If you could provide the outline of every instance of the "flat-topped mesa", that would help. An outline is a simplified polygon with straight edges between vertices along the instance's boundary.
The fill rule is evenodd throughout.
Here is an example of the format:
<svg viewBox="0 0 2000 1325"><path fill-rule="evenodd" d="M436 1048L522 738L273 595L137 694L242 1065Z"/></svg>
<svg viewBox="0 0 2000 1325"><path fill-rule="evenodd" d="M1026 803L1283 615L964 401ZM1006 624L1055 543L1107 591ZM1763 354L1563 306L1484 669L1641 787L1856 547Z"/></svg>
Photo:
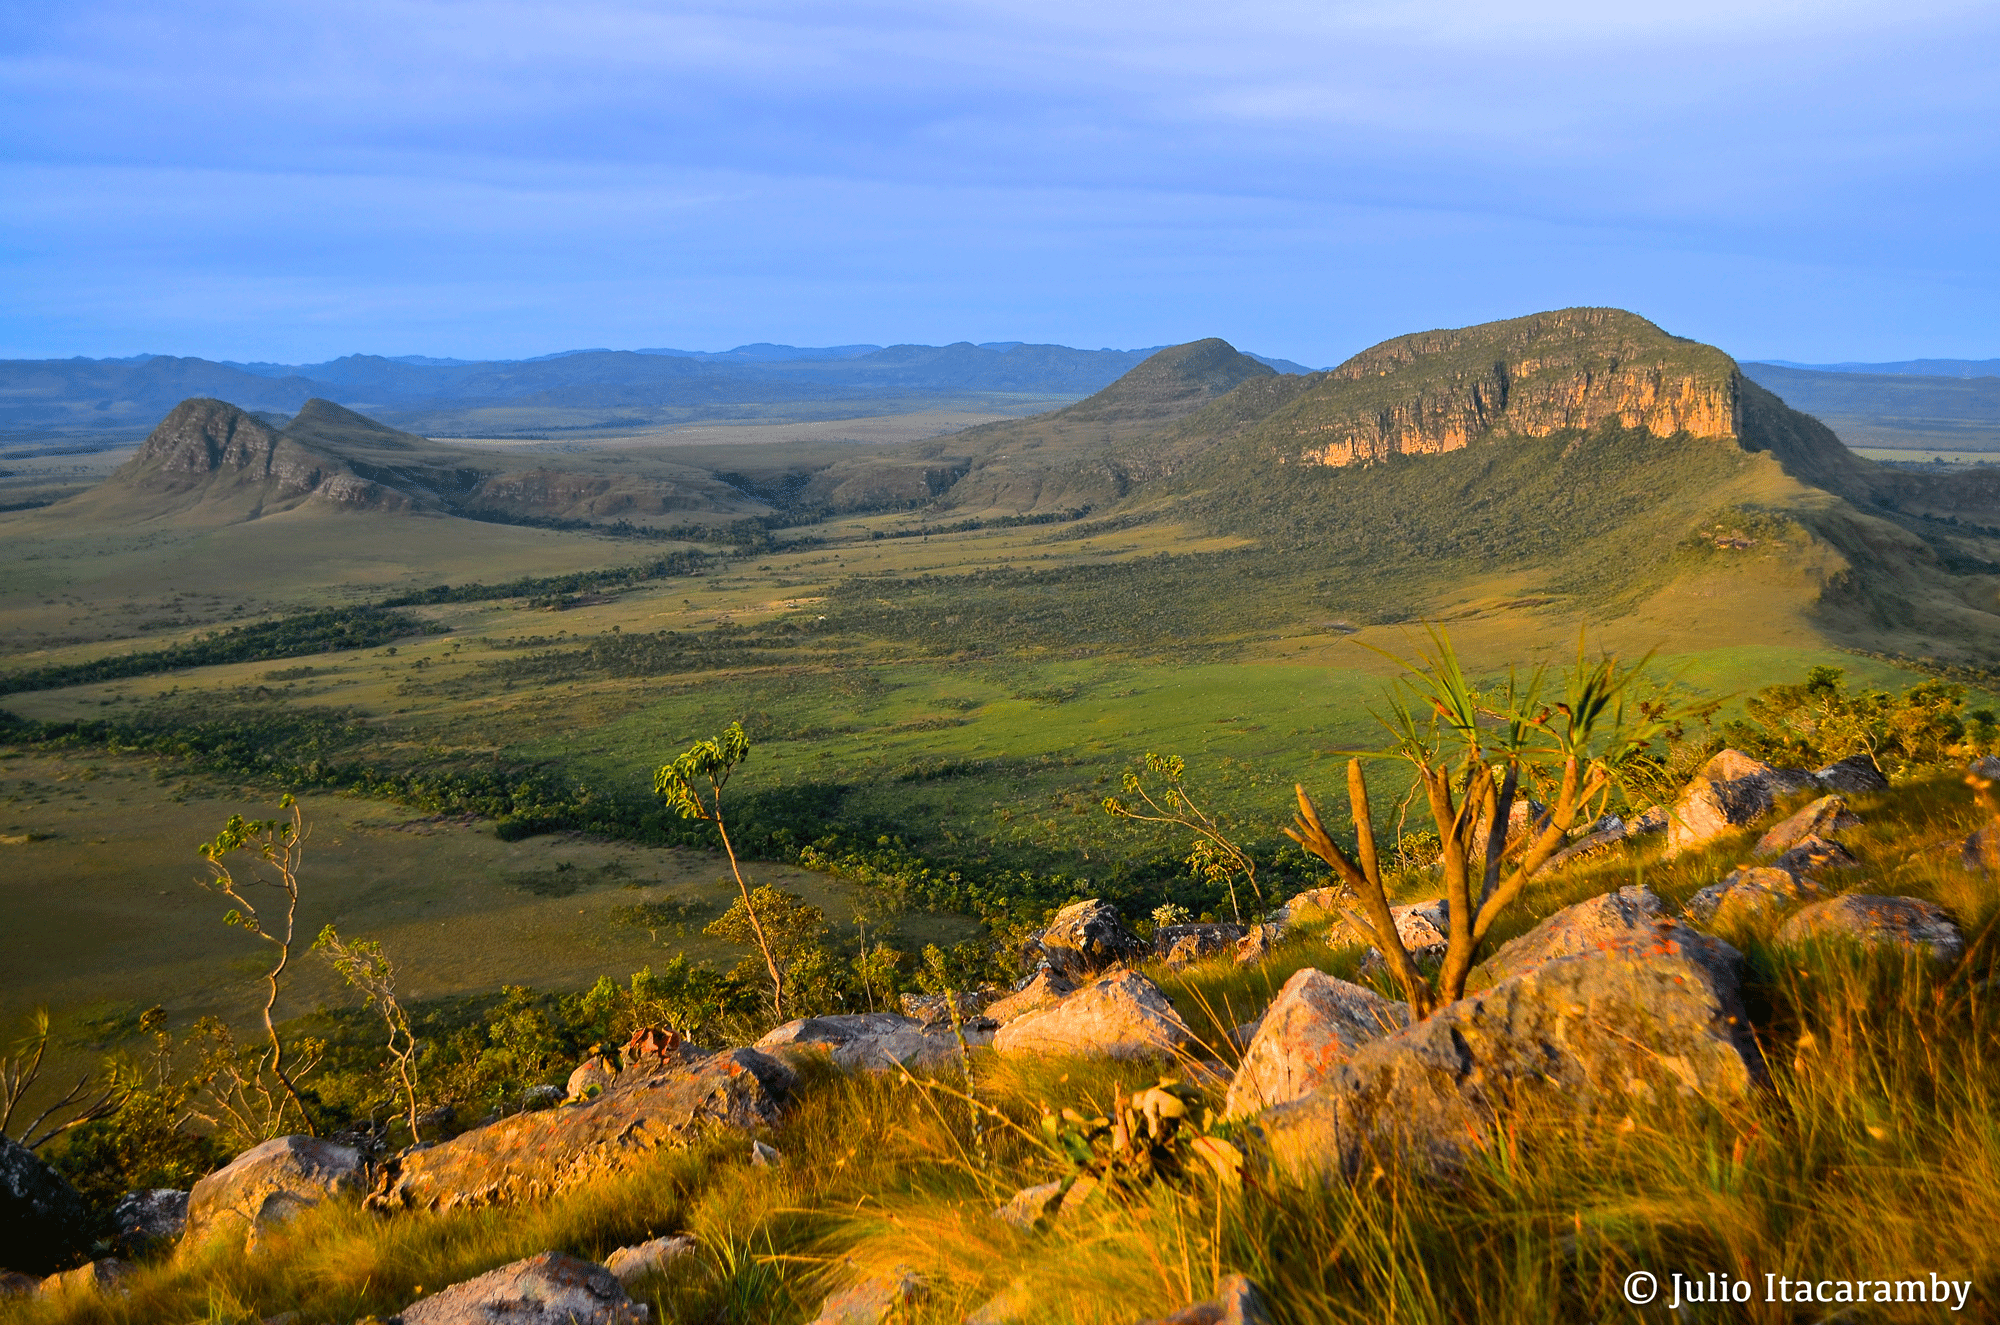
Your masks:
<svg viewBox="0 0 2000 1325"><path fill-rule="evenodd" d="M1741 378L1733 361L1718 349L1667 334L1638 315L1614 309L1580 307L1456 330L1420 332L1381 343L1333 369L1262 428L1266 438L1304 463L1341 466L1404 454L1434 454L1460 449L1488 434L1540 437L1612 423L1662 436L1683 432L1702 437L1733 438L1740 432Z"/></svg>

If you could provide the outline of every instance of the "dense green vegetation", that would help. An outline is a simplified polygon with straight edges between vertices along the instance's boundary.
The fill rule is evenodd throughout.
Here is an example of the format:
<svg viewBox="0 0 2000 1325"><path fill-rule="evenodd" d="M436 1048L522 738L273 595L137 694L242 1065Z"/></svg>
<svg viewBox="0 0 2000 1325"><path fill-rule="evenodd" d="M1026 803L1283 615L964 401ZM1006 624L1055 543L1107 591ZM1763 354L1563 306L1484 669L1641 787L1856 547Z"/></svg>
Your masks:
<svg viewBox="0 0 2000 1325"><path fill-rule="evenodd" d="M435 629L421 619L388 609L405 603L325 609L214 632L162 649L107 657L82 663L51 665L0 677L0 694L45 689L168 672L184 668L288 658L338 650L378 647L400 637L430 633Z"/></svg>
<svg viewBox="0 0 2000 1325"><path fill-rule="evenodd" d="M551 576L527 577L492 586L476 583L455 586L440 585L385 599L377 607L391 608L450 603L470 603L512 598L523 598L553 601L572 595L607 592L651 582L701 573L712 565L713 559L697 550L681 550L632 566Z"/></svg>

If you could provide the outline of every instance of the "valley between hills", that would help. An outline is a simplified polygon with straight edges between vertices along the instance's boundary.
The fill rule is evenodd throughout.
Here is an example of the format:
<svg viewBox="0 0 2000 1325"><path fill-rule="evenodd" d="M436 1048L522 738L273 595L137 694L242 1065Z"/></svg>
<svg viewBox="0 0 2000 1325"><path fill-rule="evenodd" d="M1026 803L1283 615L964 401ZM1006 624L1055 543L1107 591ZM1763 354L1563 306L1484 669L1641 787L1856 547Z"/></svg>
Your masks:
<svg viewBox="0 0 2000 1325"><path fill-rule="evenodd" d="M1508 673L1606 652L1647 665L1657 698L1686 715L1669 744L1700 765L1754 692L1836 666L1852 688L1956 684L1968 713L2000 694L2000 478L1977 466L1936 472L1869 462L1718 351L1616 309L1569 309L1386 341L1325 372L1287 373L1215 339L1158 350L1093 395L1036 414L979 407L800 422L660 425L561 441L425 437L316 396L287 414L196 396L173 407L130 460L74 496L0 517L0 965L0 1019L51 1009L51 1079L144 1046L160 1015L179 1033L206 1016L250 1028L264 1002L253 944L220 925L193 849L231 815L262 816L291 791L313 827L297 930L379 939L439 1040L487 1017L656 970L761 971L756 946L728 920L738 887L710 829L664 812L654 774L693 743L741 722L751 751L727 787L730 832L748 877L819 909L813 943L845 964L891 948L882 996L1012 980L1021 942L1066 903L1101 898L1151 935L1154 915L1227 923L1331 882L1327 864L1283 836L1302 783L1344 842L1356 832L1342 796L1349 753L1383 744L1384 695L1434 626L1445 629L1481 695L1502 693ZM1185 835L1104 811L1153 752L1184 757L1189 781L1257 866L1258 907L1235 895L1236 875L1189 866ZM305 961L278 999L279 1018L351 1055L362 1023L332 968ZM1881 814L1934 847L1962 825L1932 772L1883 796ZM1495 943L1611 879L1602 871L1535 885ZM1740 862L1722 853L1659 868L1676 905ZM1385 773L1375 812L1420 850L1422 809ZM1322 934L1295 960L1362 980L1361 949ZM845 976L822 984L823 1011L861 1011L876 991ZM768 1030L740 988L729 1026ZM1215 977L1214 988L1260 1008L1271 997ZM1409 873L1396 902L1432 882Z"/></svg>

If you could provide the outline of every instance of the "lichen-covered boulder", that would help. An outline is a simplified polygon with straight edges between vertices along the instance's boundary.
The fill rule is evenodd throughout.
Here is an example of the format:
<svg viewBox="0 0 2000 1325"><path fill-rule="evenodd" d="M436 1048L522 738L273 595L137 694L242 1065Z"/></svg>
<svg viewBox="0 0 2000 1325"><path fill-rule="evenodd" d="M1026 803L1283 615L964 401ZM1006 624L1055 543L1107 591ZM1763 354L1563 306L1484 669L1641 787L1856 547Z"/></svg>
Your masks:
<svg viewBox="0 0 2000 1325"><path fill-rule="evenodd" d="M48 1273L90 1244L90 1218L78 1192L30 1150L5 1135L0 1135L0 1268L40 1276Z"/></svg>
<svg viewBox="0 0 2000 1325"><path fill-rule="evenodd" d="M293 1135L268 1140L238 1155L229 1165L197 1181L189 1194L183 1248L193 1248L219 1236L242 1240L246 1249L253 1249L263 1233L299 1213L334 1197L366 1192L371 1175L365 1158L358 1149L307 1136Z"/></svg>
<svg viewBox="0 0 2000 1325"><path fill-rule="evenodd" d="M833 1015L796 1020L772 1030L753 1046L764 1053L782 1056L800 1050L823 1052L843 1071L886 1070L900 1066L923 1067L942 1062L958 1053L958 1039L948 1023L933 1026L893 1012ZM989 1043L993 1032L989 1027L960 1027L970 1048Z"/></svg>
<svg viewBox="0 0 2000 1325"><path fill-rule="evenodd" d="M983 1015L998 1025L1003 1025L1028 1013L1050 1006L1076 990L1076 984L1052 968L1043 967L1032 975L1021 987L1010 994L987 1005Z"/></svg>
<svg viewBox="0 0 2000 1325"><path fill-rule="evenodd" d="M1960 930L1937 904L1915 898L1850 894L1813 903L1792 916L1777 932L1780 942L1799 942L1812 939L1843 939L1870 946L1893 946L1925 950L1934 961L1945 964L1955 962L1963 955L1965 944Z"/></svg>
<svg viewBox="0 0 2000 1325"><path fill-rule="evenodd" d="M541 1197L624 1167L657 1149L682 1145L701 1131L718 1126L748 1129L773 1122L797 1081L796 1073L781 1060L753 1049L734 1049L685 1064L672 1060L644 1059L622 1072L612 1088L595 1100L509 1117L391 1162L369 1204L382 1208L455 1208Z"/></svg>
<svg viewBox="0 0 2000 1325"><path fill-rule="evenodd" d="M1344 905L1351 905L1351 899L1344 899L1341 889L1329 887L1301 891L1275 911L1272 918L1281 931L1303 924L1325 923L1341 918Z"/></svg>
<svg viewBox="0 0 2000 1325"><path fill-rule="evenodd" d="M1308 967L1293 974L1271 1003L1245 1053L1227 1093L1225 1113L1228 1117L1246 1116L1310 1093L1359 1048L1410 1024L1409 1006L1387 1000L1370 990Z"/></svg>
<svg viewBox="0 0 2000 1325"><path fill-rule="evenodd" d="M1744 866L1733 871L1721 881L1699 890L1688 902L1686 914L1699 923L1727 927L1752 921L1813 898L1821 891L1817 884L1776 867Z"/></svg>
<svg viewBox="0 0 2000 1325"><path fill-rule="evenodd" d="M1564 957L1601 953L1676 949L1696 961L1725 968L1732 981L1740 955L1728 945L1692 929L1669 916L1662 900L1648 889L1634 885L1575 904L1542 921L1534 929L1501 946L1479 969L1483 979L1496 982Z"/></svg>
<svg viewBox="0 0 2000 1325"><path fill-rule="evenodd" d="M644 1243L615 1250L605 1260L604 1265L627 1290L640 1279L664 1273L674 1262L693 1255L698 1247L695 1239L687 1234L651 1239Z"/></svg>
<svg viewBox="0 0 2000 1325"><path fill-rule="evenodd" d="M1047 928L1027 943L1024 953L1029 964L1045 963L1072 980L1082 980L1121 964L1142 959L1148 950L1144 942L1126 928L1115 909L1101 900L1093 899L1070 904L1058 911Z"/></svg>
<svg viewBox="0 0 2000 1325"><path fill-rule="evenodd" d="M549 1250L447 1288L406 1307L391 1323L403 1325L640 1325L650 1313L633 1303L619 1279L603 1265Z"/></svg>
<svg viewBox="0 0 2000 1325"><path fill-rule="evenodd" d="M1840 830L1859 825L1861 820L1849 812L1846 801L1841 795L1832 794L1816 799L1767 831L1752 849L1756 856L1766 858L1782 855L1809 838L1831 839Z"/></svg>
<svg viewBox="0 0 2000 1325"><path fill-rule="evenodd" d="M1073 1055L1103 1055L1129 1058L1171 1055L1192 1038L1189 1031L1162 991L1152 981L1135 972L1119 972L1099 978L1053 1004L1009 1021L996 1033L992 1046L1002 1054Z"/></svg>
<svg viewBox="0 0 2000 1325"><path fill-rule="evenodd" d="M1779 769L1734 750L1725 750L1713 757L1680 793L1668 816L1665 855L1668 859L1732 830L1751 824L1773 812L1779 799L1791 792L1817 786L1811 774L1799 770Z"/></svg>
<svg viewBox="0 0 2000 1325"><path fill-rule="evenodd" d="M1258 924L1251 927L1235 946L1234 961L1240 965L1256 964L1271 955L1280 937L1280 930L1275 924Z"/></svg>
<svg viewBox="0 0 2000 1325"><path fill-rule="evenodd" d="M1670 939L1660 944L1613 945L1593 954L1551 959L1358 1050L1311 1094L1263 1112L1256 1121L1277 1164L1296 1175L1354 1173L1369 1160L1456 1164L1467 1148L1490 1140L1496 1120L1538 1103L1577 1126L1625 1117L1634 1096L1699 1095L1718 1100L1739 1097L1766 1078L1730 967L1694 960Z"/></svg>

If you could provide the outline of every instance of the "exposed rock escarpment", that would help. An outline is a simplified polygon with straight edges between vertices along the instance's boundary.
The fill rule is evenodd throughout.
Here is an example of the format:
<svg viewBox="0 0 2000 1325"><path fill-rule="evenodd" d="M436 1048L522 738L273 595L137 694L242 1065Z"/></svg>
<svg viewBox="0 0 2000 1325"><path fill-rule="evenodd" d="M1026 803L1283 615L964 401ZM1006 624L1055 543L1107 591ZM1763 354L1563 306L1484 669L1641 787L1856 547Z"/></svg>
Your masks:
<svg viewBox="0 0 2000 1325"><path fill-rule="evenodd" d="M1636 314L1608 308L1574 308L1467 328L1419 333L1378 344L1323 375L1312 389L1266 423L1265 436L1291 438L1293 453L1308 464L1343 465L1406 454L1432 454L1459 449L1487 434L1543 437L1611 422L1663 436L1683 432L1704 437L1733 437L1739 432L1740 373L1722 351L1668 335Z"/></svg>

